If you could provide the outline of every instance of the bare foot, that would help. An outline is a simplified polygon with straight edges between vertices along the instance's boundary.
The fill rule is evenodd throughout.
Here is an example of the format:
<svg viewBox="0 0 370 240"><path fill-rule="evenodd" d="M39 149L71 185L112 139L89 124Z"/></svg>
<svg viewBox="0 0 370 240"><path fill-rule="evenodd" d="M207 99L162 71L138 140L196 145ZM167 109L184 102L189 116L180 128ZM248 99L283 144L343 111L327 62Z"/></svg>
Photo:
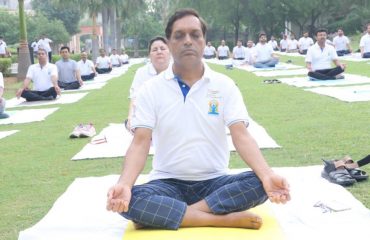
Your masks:
<svg viewBox="0 0 370 240"><path fill-rule="evenodd" d="M225 225L228 227L246 228L251 229L259 229L262 225L262 220L259 216L248 211L241 211L243 212L238 212L230 213L225 215Z"/></svg>
<svg viewBox="0 0 370 240"><path fill-rule="evenodd" d="M145 226L138 223L133 222L134 226L134 227L136 230L141 229L147 228Z"/></svg>

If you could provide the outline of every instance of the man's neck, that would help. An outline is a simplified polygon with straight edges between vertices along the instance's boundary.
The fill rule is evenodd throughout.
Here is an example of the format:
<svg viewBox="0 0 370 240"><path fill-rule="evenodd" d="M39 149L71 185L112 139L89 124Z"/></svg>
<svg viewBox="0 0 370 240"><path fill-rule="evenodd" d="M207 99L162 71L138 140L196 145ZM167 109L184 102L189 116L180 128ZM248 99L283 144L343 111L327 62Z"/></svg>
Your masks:
<svg viewBox="0 0 370 240"><path fill-rule="evenodd" d="M325 48L325 41L321 42L317 42L320 48L323 48L321 49Z"/></svg>
<svg viewBox="0 0 370 240"><path fill-rule="evenodd" d="M45 62L39 62L40 66L43 67L47 64L46 60Z"/></svg>
<svg viewBox="0 0 370 240"><path fill-rule="evenodd" d="M196 66L185 67L180 65L176 65L176 63L174 63L172 68L175 75L179 76L184 83L191 87L194 83L201 79L204 73L204 66L203 64L199 64Z"/></svg>

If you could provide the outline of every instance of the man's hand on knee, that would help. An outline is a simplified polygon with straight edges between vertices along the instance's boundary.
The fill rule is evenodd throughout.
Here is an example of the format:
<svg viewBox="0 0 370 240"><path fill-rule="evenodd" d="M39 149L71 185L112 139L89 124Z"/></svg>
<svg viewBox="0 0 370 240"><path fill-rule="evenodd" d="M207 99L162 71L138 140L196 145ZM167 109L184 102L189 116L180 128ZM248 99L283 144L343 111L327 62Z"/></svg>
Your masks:
<svg viewBox="0 0 370 240"><path fill-rule="evenodd" d="M128 210L129 205L131 197L131 188L125 185L119 184L117 184L112 187L109 190L107 194L107 205L106 207L108 211L119 212L127 212Z"/></svg>

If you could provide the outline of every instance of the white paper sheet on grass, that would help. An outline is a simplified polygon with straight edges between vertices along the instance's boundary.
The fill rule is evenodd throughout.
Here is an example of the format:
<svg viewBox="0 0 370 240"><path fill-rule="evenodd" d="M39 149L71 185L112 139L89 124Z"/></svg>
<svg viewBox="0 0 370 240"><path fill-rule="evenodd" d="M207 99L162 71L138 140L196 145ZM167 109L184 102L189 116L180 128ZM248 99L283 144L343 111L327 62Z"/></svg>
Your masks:
<svg viewBox="0 0 370 240"><path fill-rule="evenodd" d="M278 63L275 67L263 68L255 68L254 66L250 65L245 65L237 66L236 68L250 72L266 71L283 70L293 69L297 69L304 68L301 66L292 64L284 63Z"/></svg>
<svg viewBox="0 0 370 240"><path fill-rule="evenodd" d="M350 102L370 101L370 85L361 85L359 86L335 87L322 87L306 89L304 90L336 98L343 101Z"/></svg>
<svg viewBox="0 0 370 240"><path fill-rule="evenodd" d="M267 203L274 213L287 239L291 240L334 239L338 240L359 239L367 239L370 222L370 210L366 208L343 187L330 183L320 177L323 166L312 166L308 167L296 167L274 168L274 171L282 175L288 179L290 185L292 200L285 205ZM122 240L127 223L123 217L105 210L107 190L118 180L118 174L109 176L97 177L77 178L57 200L47 214L36 224L32 227L20 232L18 240L63 240L67 239L72 240ZM321 208L312 206L319 201L324 202L339 201L351 209L340 212L322 212ZM148 175L140 175L138 182L145 182ZM238 173L249 169L233 169L230 173Z"/></svg>
<svg viewBox="0 0 370 240"><path fill-rule="evenodd" d="M362 58L360 53L354 53L352 54L351 54L339 57L339 60L343 60L357 62L365 62L370 60L369 58Z"/></svg>
<svg viewBox="0 0 370 240"><path fill-rule="evenodd" d="M55 112L59 108L50 108L46 109L35 109L15 110L11 110L7 111L7 115L8 113L10 117L5 119L0 119L0 125L11 124L29 123L32 122L41 121L45 120L46 117Z"/></svg>
<svg viewBox="0 0 370 240"><path fill-rule="evenodd" d="M92 83L91 84L84 82L84 83L79 89L67 90L62 90L62 93L76 92L85 91L95 90L100 89L106 85L106 82L102 82Z"/></svg>
<svg viewBox="0 0 370 240"><path fill-rule="evenodd" d="M0 139L4 138L13 134L14 134L20 130L11 130L9 131L0 131Z"/></svg>
<svg viewBox="0 0 370 240"><path fill-rule="evenodd" d="M85 93L69 93L71 94L64 93L57 97L58 98L54 100L40 101L36 101L28 102L23 98L13 98L9 100L7 100L7 109L11 108L22 107L30 107L41 106L57 104L68 104L77 102L88 94L88 92L83 92Z"/></svg>
<svg viewBox="0 0 370 240"><path fill-rule="evenodd" d="M104 128L101 133L93 138L91 142L86 145L83 149L72 158L72 160L92 159L101 158L120 157L125 156L127 150L133 138L131 134L125 129L124 124L117 124L111 123L108 127ZM251 119L250 124L248 128L249 131L256 140L259 147L262 148L278 148L280 147L269 135L264 128L257 123ZM235 151L235 148L232 142L231 136L227 134L228 143L230 151ZM106 142L98 144L92 144L100 139L106 139ZM151 147L149 154L154 154L154 147Z"/></svg>
<svg viewBox="0 0 370 240"><path fill-rule="evenodd" d="M302 77L284 78L279 78L280 81L286 84L291 85L297 87L310 87L329 86L346 85L350 85L361 84L370 83L370 78L368 77L346 73L345 75L344 73L345 79L332 80L312 81L306 76Z"/></svg>
<svg viewBox="0 0 370 240"><path fill-rule="evenodd" d="M307 75L308 71L308 70L303 68L301 69L285 70L281 70L263 71L258 71L254 72L255 75L263 77L270 77L287 76L303 75Z"/></svg>
<svg viewBox="0 0 370 240"><path fill-rule="evenodd" d="M276 51L274 53L281 55L287 56L298 57L305 57L306 55L299 54L298 52L291 53Z"/></svg>

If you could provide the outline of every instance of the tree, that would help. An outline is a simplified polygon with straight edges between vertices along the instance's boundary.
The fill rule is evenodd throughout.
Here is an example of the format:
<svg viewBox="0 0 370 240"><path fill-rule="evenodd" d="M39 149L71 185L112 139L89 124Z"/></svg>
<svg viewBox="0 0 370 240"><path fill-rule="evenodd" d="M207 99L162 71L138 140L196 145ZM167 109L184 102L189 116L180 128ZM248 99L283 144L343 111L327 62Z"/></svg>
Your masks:
<svg viewBox="0 0 370 240"><path fill-rule="evenodd" d="M63 4L64 1L59 1L53 0L49 1L41 0L33 0L32 5L33 9L45 16L50 20L59 20L63 22L66 29L71 36L79 32L79 25L78 25L81 15L80 8L76 8L74 5Z"/></svg>
<svg viewBox="0 0 370 240"><path fill-rule="evenodd" d="M19 17L20 41L18 60L18 73L17 77L19 81L23 80L26 76L28 68L29 67L31 63L27 39L27 31L25 18L24 5L24 0L18 0Z"/></svg>
<svg viewBox="0 0 370 240"><path fill-rule="evenodd" d="M5 38L4 39L7 43L8 45L18 43L19 41L19 29L11 26L18 26L19 24L19 16L17 15L7 13L9 12L4 11L0 11L0 35Z"/></svg>

